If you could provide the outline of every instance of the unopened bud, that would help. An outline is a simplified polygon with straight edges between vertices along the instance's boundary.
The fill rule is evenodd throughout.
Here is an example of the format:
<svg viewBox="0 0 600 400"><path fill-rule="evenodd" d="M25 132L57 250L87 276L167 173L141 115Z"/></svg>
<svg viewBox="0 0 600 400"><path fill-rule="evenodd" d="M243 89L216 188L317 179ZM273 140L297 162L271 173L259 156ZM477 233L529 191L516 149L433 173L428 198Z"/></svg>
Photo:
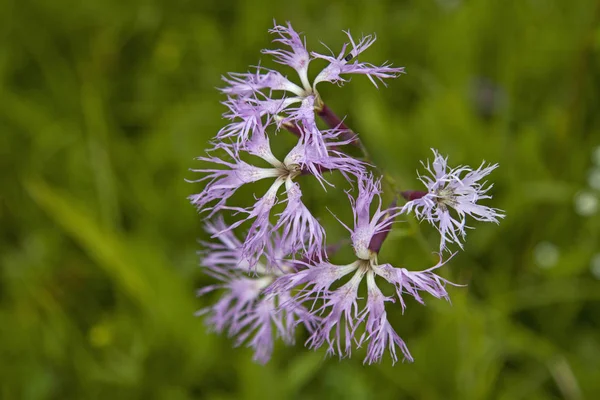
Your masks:
<svg viewBox="0 0 600 400"><path fill-rule="evenodd" d="M421 191L405 191L401 192L401 194L405 199L410 201L414 200L419 199L426 195L429 192Z"/></svg>

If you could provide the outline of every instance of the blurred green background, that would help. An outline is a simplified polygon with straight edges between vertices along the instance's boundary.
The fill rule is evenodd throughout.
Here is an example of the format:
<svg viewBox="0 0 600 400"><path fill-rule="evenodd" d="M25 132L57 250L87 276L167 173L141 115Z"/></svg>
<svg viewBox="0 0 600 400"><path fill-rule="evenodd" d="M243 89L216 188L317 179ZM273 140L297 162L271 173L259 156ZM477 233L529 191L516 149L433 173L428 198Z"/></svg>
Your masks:
<svg viewBox="0 0 600 400"><path fill-rule="evenodd" d="M334 1L143 1L1 0L0 13L0 399L488 399L600 399L600 149L600 5L597 1L523 0L484 1L448 0L350 2ZM501 164L489 179L495 183L491 205L506 210L507 217L499 226L474 224L465 250L450 261L443 275L467 286L450 289L452 304L429 299L427 308L411 302L404 316L393 306L390 317L417 362L392 366L388 356L380 365L363 366L361 350L351 360L325 359L323 353L304 350L302 332L295 348L277 347L269 365L255 365L247 348L233 348L230 339L211 334L192 313L215 298L195 298L195 289L210 282L196 264L202 220L185 198L202 187L184 182L213 135L224 124L220 75L230 71L244 72L251 65L276 66L259 52L270 45L273 18L305 33L310 49L325 52L320 40L337 52L344 40L343 28L356 34L377 32L378 40L360 59L378 64L388 59L408 73L378 90L360 75L343 87L321 85L324 100L361 135L376 162L408 188L419 188L415 171L432 146L449 155L450 163L478 165L482 159ZM402 223L386 243L379 259L420 269L429 265L423 254L436 248L436 235L425 224L417 237L414 223ZM346 204L345 195L331 190L324 195L315 182L302 181L308 202L324 220L332 241L345 233L324 208Z"/></svg>

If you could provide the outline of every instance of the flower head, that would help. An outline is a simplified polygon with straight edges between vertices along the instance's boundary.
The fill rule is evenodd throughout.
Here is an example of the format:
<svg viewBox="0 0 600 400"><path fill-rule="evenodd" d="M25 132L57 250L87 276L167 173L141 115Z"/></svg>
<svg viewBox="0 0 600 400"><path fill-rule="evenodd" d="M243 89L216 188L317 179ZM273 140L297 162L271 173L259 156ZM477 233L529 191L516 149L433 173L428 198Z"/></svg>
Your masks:
<svg viewBox="0 0 600 400"><path fill-rule="evenodd" d="M357 60L375 41L375 35L368 35L356 40L346 31L349 40L338 52L325 55L308 50L305 39L287 23L270 29L279 48L262 50L277 63L293 68L299 76L294 80L277 71L258 66L248 73L231 73L224 77L227 112L223 115L227 122L212 141L213 148L200 161L212 163L212 167L192 170L203 175L196 181L206 184L202 191L189 197L198 210L212 215L227 212L232 220L227 223L221 215L205 224L212 241L204 242L201 264L204 272L218 282L199 290L198 294L216 296L216 301L198 311L212 330L228 334L237 346L244 345L254 349L254 360L264 363L270 358L276 338L292 345L296 327L304 325L308 332L306 347L325 348L329 355L349 357L356 348L364 348L364 363L378 363L387 352L395 364L399 359L414 361L407 346L388 318L388 307L395 303L402 313L414 303L425 304L426 296L451 301L446 287L454 284L438 274L440 268L453 256L443 259L448 242L461 246L465 235L467 215L477 220L495 222L504 217L502 211L479 204L492 186L481 180L498 166L482 164L477 170L464 166L449 168L446 160L434 150L434 162L424 165L429 175L419 176L427 191L401 192L408 202L402 208L396 204L397 196L388 207L382 206L381 178L377 179L367 169L370 165L344 151L346 145L356 145L370 161L366 147L322 99L317 89L318 83L327 82L343 85L351 74L365 75L376 86L403 73L403 68L393 67L387 62L380 66ZM352 262L341 265L333 264L328 257L337 250L325 243L326 231L304 203L300 182L302 176L313 176L325 190L335 186L326 179L327 172L339 171L351 185L348 195L353 217L348 225L337 219L348 231L355 257ZM379 261L379 253L398 216L412 211L438 228L441 238L438 262L419 271ZM297 136L298 141L283 158L273 153L269 134L282 128ZM267 179L272 181L267 190L253 197L253 204L232 204L232 196L244 185ZM308 68L314 59L323 60L328 64L310 80ZM241 240L234 232L243 228L247 230ZM321 119L324 129L318 127L316 116ZM252 159L262 162L263 166L253 165Z"/></svg>
<svg viewBox="0 0 600 400"><path fill-rule="evenodd" d="M427 188L427 192L412 192L409 196L410 201L403 206L402 211L407 212L414 211L416 216L421 220L426 220L437 228L441 234L440 251L447 249L447 243L457 243L462 249L464 239L466 235L466 216L468 215L479 221L498 223L500 218L504 217L503 211L478 204L480 200L492 198L487 193L493 185L481 180L496 168L499 164L487 165L483 162L478 169L474 170L468 166L459 166L455 168L448 168L447 159L443 157L433 148L434 158L433 163L422 164L431 176L418 176Z"/></svg>
<svg viewBox="0 0 600 400"><path fill-rule="evenodd" d="M294 292L294 300L299 304L305 304L308 310L320 318L320 322L313 331L306 343L311 348L326 346L328 354L334 354L340 357L350 356L354 342L359 346L367 344L367 356L364 363L379 362L387 347L395 363L398 359L395 348L400 348L405 360L413 361L404 343L387 319L385 304L398 299L403 309L407 306L403 296L413 297L418 303L425 304L421 295L424 291L436 298L450 299L444 286L451 283L434 272L445 263L441 259L436 266L420 271L412 271L387 264L379 264L377 252L369 249L374 237L385 230L389 230L394 217L401 211L395 206L385 212L381 210L381 204L371 216L370 206L374 198L379 196L379 181L374 181L371 176L364 175L359 182L359 192L355 200L351 196L351 202L354 212L354 228L349 228L357 260L347 265L335 265L326 260L317 260L297 263L295 268L284 274L266 289L267 293L275 293L279 291ZM384 297L376 282L376 278L395 288L396 297ZM366 275L368 296L366 304L361 308L358 290ZM359 327L364 324L364 335L358 336Z"/></svg>
<svg viewBox="0 0 600 400"><path fill-rule="evenodd" d="M405 304L404 296L412 296L419 302L424 304L421 293L425 292L437 298L449 299L445 286L452 283L437 275L434 270L440 267L442 263L423 271L410 271L387 264L379 265L376 256L368 260L357 260L351 264L339 266L325 261L308 264L296 270L289 271L281 276L267 289L267 293L276 293L283 291L295 293L293 299L296 304L304 305L309 312L318 317L319 321L306 343L311 348L318 348L326 344L328 354L338 355L340 358L350 356L354 342L359 346L368 344L366 363L378 362L384 354L382 349L387 346L395 363L397 359L395 350L398 346L406 359L412 361L410 353L387 319L385 303L394 302L397 297L404 310ZM376 282L376 277L382 280L381 284L392 284L396 289L396 298L384 298ZM367 275L368 301L361 306L361 299L358 295L359 287ZM365 335L359 336L359 327L364 323ZM349 274L353 274L349 280L344 280ZM338 283L342 285L334 288Z"/></svg>
<svg viewBox="0 0 600 400"><path fill-rule="evenodd" d="M281 162L273 153L266 132L256 133L236 151L227 143L222 141L216 145L216 149L222 149L232 161L227 161L215 156L200 157L199 160L215 163L227 167L223 169L197 169L192 171L206 175L194 182L208 181L203 191L189 197L192 203L201 211L210 211L211 216L219 211L226 210L234 211L239 218L226 229L231 230L238 227L246 221L253 221L242 247L242 256L253 265L261 257L272 233L271 210L282 201L278 198L281 186L286 187L287 206L275 222L276 229L281 229L286 240L289 240L294 251L300 249L305 256L322 255L325 233L319 223L302 202L302 193L300 187L294 180L301 175L313 175L324 186L327 182L323 176L324 172L338 170L347 178L364 173L365 163L348 156L337 150L333 149L324 154L314 149L314 144L308 139L300 139ZM248 207L227 206L227 200L243 185L268 178L273 179L273 183L263 196L257 199L253 205ZM252 166L240 158L243 152L258 157L270 164L270 168ZM337 140L335 134L326 130L321 140L328 149L345 142Z"/></svg>
<svg viewBox="0 0 600 400"><path fill-rule="evenodd" d="M322 136L315 119L315 111L321 110L324 105L316 87L319 82L341 83L346 81L341 75L358 74L366 75L377 86L375 79L381 80L398 77L405 69L392 67L387 64L379 67L371 64L357 61L358 55L372 45L376 36L369 35L362 38L356 43L348 31L349 43L344 44L338 56L330 56L308 51L305 41L288 22L285 26L276 24L269 32L276 35L275 42L285 47L281 49L266 49L261 52L272 56L276 62L293 68L297 73L300 83L296 84L279 72L258 66L254 72L242 73L232 73L222 79L228 84L220 90L229 96L227 104L231 111L226 116L233 121L219 132L218 138L237 137L237 143L242 143L249 138L253 131L262 129L262 125L257 120L267 115L277 117L278 125L284 124L299 128L302 136L315 145L314 149L324 155L327 150L322 140ZM311 84L308 75L309 62L317 58L326 60L330 63L320 72ZM281 92L282 97L278 98L272 97L274 92Z"/></svg>

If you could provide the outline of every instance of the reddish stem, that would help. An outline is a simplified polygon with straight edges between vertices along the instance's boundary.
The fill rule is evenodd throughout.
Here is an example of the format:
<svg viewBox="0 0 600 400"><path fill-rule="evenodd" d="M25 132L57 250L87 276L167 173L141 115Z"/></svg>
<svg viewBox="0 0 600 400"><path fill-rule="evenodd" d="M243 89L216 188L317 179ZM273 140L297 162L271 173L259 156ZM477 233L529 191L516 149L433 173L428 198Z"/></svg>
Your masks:
<svg viewBox="0 0 600 400"><path fill-rule="evenodd" d="M302 133L301 129L297 125L288 123L284 123L282 124L283 128L300 138L302 137Z"/></svg>
<svg viewBox="0 0 600 400"><path fill-rule="evenodd" d="M326 123L329 128L333 129L337 129L341 130L341 138L344 140L350 140L350 144L360 148L359 139L353 132L326 104L323 104L321 109L317 111L317 115Z"/></svg>

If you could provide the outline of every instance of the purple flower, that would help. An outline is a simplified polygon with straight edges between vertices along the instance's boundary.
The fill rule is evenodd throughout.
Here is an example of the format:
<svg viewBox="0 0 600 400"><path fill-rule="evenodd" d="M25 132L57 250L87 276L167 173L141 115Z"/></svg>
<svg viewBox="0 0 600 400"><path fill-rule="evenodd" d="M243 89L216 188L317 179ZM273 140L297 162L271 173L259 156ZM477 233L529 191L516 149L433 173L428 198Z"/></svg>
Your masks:
<svg viewBox="0 0 600 400"><path fill-rule="evenodd" d="M302 202L300 187L293 181L304 172L315 176L322 185L326 181L323 176L324 171L338 170L350 180L350 175L358 175L363 173L365 164L334 149L324 154L318 152L308 140L300 139L297 144L287 155L282 163L273 153L268 138L264 132L256 133L236 151L224 142L217 144L234 162L226 161L214 156L198 158L203 161L207 161L223 165L229 169L198 169L192 171L206 174L206 176L193 182L209 181L201 193L190 196L190 200L200 211L211 210L210 216L221 210L231 210L242 216L227 229L231 230L236 228L246 221L253 221L242 247L242 256L251 264L255 263L263 253L272 231L270 220L272 208L279 203L278 194L281 187L285 184L288 204L276 223L276 229L283 229L285 239L290 241L290 246L295 250L302 250L304 256L321 255L325 236L324 230ZM243 184L259 181L268 178L274 178L274 182L264 195L257 200L254 205L244 208L225 205L227 201ZM258 157L270 164L272 168L260 168L251 165L240 159L240 154L244 152ZM321 140L328 149L345 142L335 140L335 134L326 130Z"/></svg>
<svg viewBox="0 0 600 400"><path fill-rule="evenodd" d="M220 289L223 293L220 299L214 304L198 311L197 315L206 317L205 322L215 331L221 333L225 332L231 337L235 337L235 345L239 346L245 343L255 351L254 359L261 363L267 362L271 356L274 340L279 337L287 344L294 344L294 331L298 324L303 324L311 331L316 327L317 317L311 314L301 305L295 302L285 290L277 293L266 294L264 289L278 276L291 269L289 265L280 262L276 266L268 264L270 259L274 259L278 254L270 254L265 263L258 262L253 269L254 274L249 276L249 264L243 261L241 243L227 227L222 218L206 224L207 232L216 236L218 243L204 243L206 249L203 253L201 264L207 274L220 281L220 283L208 286L198 291L198 296ZM287 247L276 234L268 249L283 249ZM286 303L285 310L279 307L280 303Z"/></svg>
<svg viewBox="0 0 600 400"><path fill-rule="evenodd" d="M380 204L379 181L375 182L371 176L363 175L359 181L359 192L357 198L351 200L354 216L354 228L350 230L354 249L358 259L351 264L339 266L324 260L318 260L311 262L297 263L295 268L282 275L267 289L268 294L280 291L295 292L294 298L297 303L306 305L309 310L320 318L320 322L307 341L307 345L313 349L326 345L328 354L336 354L341 357L350 356L353 342L360 346L367 343L367 356L364 363L371 363L379 361L387 347L392 357L393 363L397 361L396 347L400 349L406 360L413 361L403 341L388 322L385 307L385 302L393 302L394 298L384 297L376 282L376 277L395 287L396 296L404 311L405 305L404 296L408 295L416 299L419 303L424 304L421 294L425 292L437 298L449 299L445 286L452 283L437 275L434 271L445 263L441 260L434 267L421 271L412 271L387 264L379 264L377 251L370 250L369 246L375 236L383 230L389 230L393 216L399 213L398 207L393 207L385 212L381 211L381 203L372 217L370 211L371 204L376 196ZM368 299L366 305L361 309L358 296L359 287L365 275L367 276ZM360 337L356 337L358 327L364 323L366 332ZM354 273L349 280L344 277ZM339 283L339 287L332 290Z"/></svg>
<svg viewBox="0 0 600 400"><path fill-rule="evenodd" d="M479 200L492 198L487 193L493 185L486 182L479 182L496 168L499 164L487 165L483 162L478 169L474 170L468 166L459 166L455 168L448 168L447 159L443 157L433 148L434 158L433 163L422 164L431 176L419 175L419 179L424 183L427 189L426 193L413 192L410 196L410 201L404 205L401 212L410 212L414 210L415 214L419 220L425 220L436 227L441 234L440 251L447 250L447 243L456 243L462 248L464 239L466 235L466 216L468 215L479 221L499 223L499 218L504 218L503 211L478 204ZM455 213L450 213L452 208Z"/></svg>
<svg viewBox="0 0 600 400"><path fill-rule="evenodd" d="M289 272L280 277L267 289L267 293L276 293L280 291L295 292L295 304L304 304L320 321L306 343L311 348L318 348L326 344L327 353L341 357L350 356L353 341L359 345L368 344L368 355L364 362L369 363L379 361L384 353L380 346L388 346L394 362L398 361L394 348L399 347L407 360L412 361L410 354L403 342L388 322L384 302L395 301L391 298L383 298L381 292L375 281L375 275L396 287L396 294L404 310L405 304L404 296L409 295L424 304L420 292L426 292L437 298L450 299L444 285L452 283L440 277L433 272L441 263L427 270L421 271L409 271L403 268L396 268L388 264L378 265L376 255L369 260L358 260L351 264L343 266L334 265L328 262L318 262L298 270ZM366 305L361 309L359 304L358 289L366 274L369 297ZM334 284L354 271L353 277L336 289L331 289ZM359 338L356 335L357 329L365 321L365 334Z"/></svg>
<svg viewBox="0 0 600 400"><path fill-rule="evenodd" d="M269 220L272 208L279 202L277 196L280 188L287 181L291 181L300 174L300 166L293 164L280 162L273 154L266 134L254 134L251 139L245 143L241 150L247 153L261 158L270 164L273 168L263 168L255 167L241 160L239 155L226 145L220 146L234 162L228 162L215 157L201 157L200 160L213 162L230 168L228 169L201 169L192 171L207 174L207 176L196 181L211 179L200 194L189 196L192 203L197 206L200 211L207 210L212 210L211 215L220 210L233 210L246 216L231 225L228 230L234 229L247 220L253 220L252 225L242 246L242 256L253 265L262 254L269 239L272 228ZM275 178L273 183L264 195L252 206L245 208L227 206L226 201L242 185L266 178ZM209 203L216 201L216 205L208 207ZM315 239L322 238L322 234Z"/></svg>
<svg viewBox="0 0 600 400"><path fill-rule="evenodd" d="M316 93L316 84L325 81L335 83L346 81L340 75L349 74L365 74L377 86L373 78L381 80L388 78L395 78L400 74L404 72L404 68L394 68L386 64L380 67L367 63L360 63L355 58L374 43L377 38L373 35L363 36L357 44L354 40L349 31L345 32L349 39L349 43L344 44L338 56L336 57L324 55L314 52L309 53L307 49L306 44L288 21L287 26L276 25L270 32L278 34L279 38L273 40L290 48L292 50L263 50L263 53L273 55L276 62L289 66L297 71L305 94ZM316 58L324 59L330 63L317 76L311 86L307 75L309 63ZM269 89L278 90L273 85ZM279 87L283 86L280 82Z"/></svg>
<svg viewBox="0 0 600 400"><path fill-rule="evenodd" d="M288 22L287 26L277 25L269 31L278 37L273 41L284 45L283 49L265 49L262 53L273 56L276 62L293 68L298 74L300 85L294 83L279 72L261 67L257 67L255 72L241 73L232 73L222 79L229 85L221 89L229 98L226 104L231 110L225 117L233 120L231 124L222 129L217 138L236 137L238 143L243 143L255 130L260 131L265 126L257 121L266 115L275 116L279 126L283 124L298 128L305 141L314 143L314 148L320 155L324 155L327 149L321 138L321 133L315 121L315 111L321 110L324 105L316 88L317 83L326 81L336 83L346 82L341 75L354 74L365 74L377 87L375 79L382 81L387 78L394 78L403 72L403 68L395 68L386 64L380 67L367 63L360 63L354 59L375 41L375 37L370 35L363 38L356 44L349 32L345 32L351 41L342 47L340 55L335 57L307 51L305 42ZM318 75L312 84L307 76L310 62L316 58L328 60L329 64ZM273 91L281 91L283 98L272 98Z"/></svg>

